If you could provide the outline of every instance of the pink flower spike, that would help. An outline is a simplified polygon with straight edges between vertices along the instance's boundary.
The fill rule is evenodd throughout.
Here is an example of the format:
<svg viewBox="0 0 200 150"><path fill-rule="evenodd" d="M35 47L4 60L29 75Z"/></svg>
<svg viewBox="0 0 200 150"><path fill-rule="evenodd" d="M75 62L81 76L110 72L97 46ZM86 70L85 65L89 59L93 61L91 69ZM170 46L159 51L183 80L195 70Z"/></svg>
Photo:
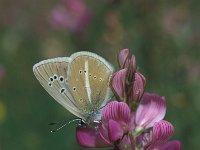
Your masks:
<svg viewBox="0 0 200 150"><path fill-rule="evenodd" d="M113 120L109 120L108 125L108 133L110 141L113 143L116 141L120 140L122 138L124 133L122 128L121 127L119 123Z"/></svg>
<svg viewBox="0 0 200 150"><path fill-rule="evenodd" d="M155 122L157 122L163 119L165 115L166 111L166 107L165 98L160 96L156 94L144 93L144 94L138 107L136 111L135 122L137 127L141 128L145 128L145 129L149 128L153 126Z"/></svg>
<svg viewBox="0 0 200 150"><path fill-rule="evenodd" d="M129 49L125 49L121 50L118 56L119 63L122 69L123 68L125 67L128 62L129 64L129 58L130 60L129 55Z"/></svg>
<svg viewBox="0 0 200 150"><path fill-rule="evenodd" d="M125 83L126 73L126 69L122 69L120 70L113 75L112 80L112 87L114 91L115 94L120 98L124 98L126 97L125 90Z"/></svg>
<svg viewBox="0 0 200 150"><path fill-rule="evenodd" d="M71 21L68 20L70 20L68 12L64 6L58 6L53 9L49 18L49 21L51 25L57 28L68 28L72 29Z"/></svg>
<svg viewBox="0 0 200 150"><path fill-rule="evenodd" d="M102 147L111 147L112 145L113 144L109 143L105 140L101 136L98 131L92 128L87 128L77 127L76 130L76 137L78 142L81 146L90 148L99 147L99 148Z"/></svg>
<svg viewBox="0 0 200 150"><path fill-rule="evenodd" d="M118 122L123 128L125 132L129 129L129 125L131 121L131 112L129 107L126 103L122 102L113 101L109 103L108 103L103 110L102 115L102 121L104 122L108 122L109 120L113 120Z"/></svg>

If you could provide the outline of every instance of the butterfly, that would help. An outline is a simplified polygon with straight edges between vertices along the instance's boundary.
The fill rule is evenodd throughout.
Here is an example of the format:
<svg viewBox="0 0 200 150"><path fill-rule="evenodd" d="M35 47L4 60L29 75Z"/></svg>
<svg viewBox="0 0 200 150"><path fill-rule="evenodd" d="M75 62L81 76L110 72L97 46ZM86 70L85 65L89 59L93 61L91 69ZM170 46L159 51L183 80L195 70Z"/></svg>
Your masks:
<svg viewBox="0 0 200 150"><path fill-rule="evenodd" d="M49 94L59 103L66 109L70 112L76 116L80 118L87 124L93 123L99 121L101 117L102 108L111 100L112 94L111 88L109 87L112 74L113 74L114 70L113 66L103 58L92 52L81 51L73 54L69 57L61 57L50 59L44 60L38 63L33 66L33 71L36 77L40 83Z"/></svg>

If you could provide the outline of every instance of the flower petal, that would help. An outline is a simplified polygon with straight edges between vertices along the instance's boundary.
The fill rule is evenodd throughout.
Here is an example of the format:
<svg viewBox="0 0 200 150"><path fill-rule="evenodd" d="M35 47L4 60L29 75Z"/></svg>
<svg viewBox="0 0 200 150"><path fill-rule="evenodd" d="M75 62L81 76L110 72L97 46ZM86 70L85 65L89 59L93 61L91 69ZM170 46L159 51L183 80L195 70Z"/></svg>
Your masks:
<svg viewBox="0 0 200 150"><path fill-rule="evenodd" d="M157 148L156 146L157 149L162 150L181 150L181 145L180 141L176 140L174 141L170 141L166 143L165 143ZM155 150L155 148L153 149L154 150Z"/></svg>
<svg viewBox="0 0 200 150"><path fill-rule="evenodd" d="M131 149L131 145L132 147L131 142L131 141L130 137L126 134L126 136L125 134L121 140L120 139L119 150L127 150L128 148Z"/></svg>
<svg viewBox="0 0 200 150"><path fill-rule="evenodd" d="M103 139L97 130L93 128L87 128L77 127L76 130L76 137L78 142L81 146L90 148L99 147L99 148L102 147L108 147L112 146L112 144L107 142L107 141Z"/></svg>
<svg viewBox="0 0 200 150"><path fill-rule="evenodd" d="M99 128L99 133L102 139L107 143L112 144L109 138L108 131L108 124L104 124L101 122L100 121Z"/></svg>
<svg viewBox="0 0 200 150"><path fill-rule="evenodd" d="M107 122L112 119L112 120L117 121L120 125L125 126L129 126L129 124L131 120L131 112L129 107L126 103L122 102L113 101L109 103L108 103L103 110L102 115L102 120L105 122Z"/></svg>
<svg viewBox="0 0 200 150"><path fill-rule="evenodd" d="M173 125L169 122L164 120L162 120L160 121L153 126L153 143L163 143L167 141L173 134L174 133L174 129Z"/></svg>
<svg viewBox="0 0 200 150"><path fill-rule="evenodd" d="M153 126L155 122L157 122L163 119L165 115L166 111L166 109L165 98L160 96L156 94L145 93L142 98L141 103L140 103L138 108L136 112L135 122L137 126L144 128L148 128Z"/></svg>
<svg viewBox="0 0 200 150"><path fill-rule="evenodd" d="M128 59L129 55L129 49L124 49L122 50L121 50L118 57L119 63L121 67L121 68L125 68L124 67Z"/></svg>
<svg viewBox="0 0 200 150"><path fill-rule="evenodd" d="M124 132L123 134L123 130L119 123L113 120L109 120L108 125L108 131L109 137L111 142L114 143L116 141L120 140L123 136Z"/></svg>
<svg viewBox="0 0 200 150"><path fill-rule="evenodd" d="M132 87L131 83L132 84L134 82L135 78L136 66L135 60L135 56L133 54L129 62L125 64L128 66L124 66L127 68L126 79L126 85L128 86L126 90L128 90L129 87Z"/></svg>
<svg viewBox="0 0 200 150"><path fill-rule="evenodd" d="M122 69L118 71L113 75L112 82L112 87L116 95L121 98L125 98L126 97L125 92L125 83L126 73L126 69Z"/></svg>
<svg viewBox="0 0 200 150"><path fill-rule="evenodd" d="M145 78L141 73L137 72L135 74L135 79L133 87L133 98L132 96L133 100L137 100L140 99L144 91L145 83Z"/></svg>

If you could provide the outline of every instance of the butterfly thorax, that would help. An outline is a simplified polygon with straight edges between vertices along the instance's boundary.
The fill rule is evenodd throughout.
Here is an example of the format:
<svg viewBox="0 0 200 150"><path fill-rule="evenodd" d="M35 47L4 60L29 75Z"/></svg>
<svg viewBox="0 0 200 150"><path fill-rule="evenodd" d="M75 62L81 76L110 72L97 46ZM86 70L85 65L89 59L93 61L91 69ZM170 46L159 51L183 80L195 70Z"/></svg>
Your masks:
<svg viewBox="0 0 200 150"><path fill-rule="evenodd" d="M90 122L87 122L81 119L78 123L77 126L83 128L87 128L85 127L89 128L87 127L92 128L93 128L97 129L100 122L100 120L95 120L91 121L90 119Z"/></svg>
<svg viewBox="0 0 200 150"><path fill-rule="evenodd" d="M89 113L85 114L86 118L86 119L82 121L88 126L95 126L99 124L97 123L99 123L101 119L102 109L98 109L100 110L95 110L91 113Z"/></svg>

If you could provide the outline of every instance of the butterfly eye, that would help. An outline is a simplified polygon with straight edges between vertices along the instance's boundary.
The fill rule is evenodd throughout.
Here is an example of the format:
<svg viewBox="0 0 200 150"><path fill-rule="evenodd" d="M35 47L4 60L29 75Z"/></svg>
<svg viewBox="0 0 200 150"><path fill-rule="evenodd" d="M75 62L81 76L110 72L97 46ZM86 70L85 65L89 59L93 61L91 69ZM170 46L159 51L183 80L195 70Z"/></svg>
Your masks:
<svg viewBox="0 0 200 150"><path fill-rule="evenodd" d="M49 79L52 83L54 79L51 77Z"/></svg>
<svg viewBox="0 0 200 150"><path fill-rule="evenodd" d="M73 90L76 91L76 87L73 87Z"/></svg>
<svg viewBox="0 0 200 150"><path fill-rule="evenodd" d="M86 70L84 70L84 73L86 73Z"/></svg>
<svg viewBox="0 0 200 150"><path fill-rule="evenodd" d="M95 79L98 77L94 76L94 80Z"/></svg>
<svg viewBox="0 0 200 150"><path fill-rule="evenodd" d="M90 77L93 75L89 74Z"/></svg>
<svg viewBox="0 0 200 150"><path fill-rule="evenodd" d="M102 78L98 79L101 81L102 81Z"/></svg>
<svg viewBox="0 0 200 150"><path fill-rule="evenodd" d="M82 70L79 70L79 73L82 74Z"/></svg>

